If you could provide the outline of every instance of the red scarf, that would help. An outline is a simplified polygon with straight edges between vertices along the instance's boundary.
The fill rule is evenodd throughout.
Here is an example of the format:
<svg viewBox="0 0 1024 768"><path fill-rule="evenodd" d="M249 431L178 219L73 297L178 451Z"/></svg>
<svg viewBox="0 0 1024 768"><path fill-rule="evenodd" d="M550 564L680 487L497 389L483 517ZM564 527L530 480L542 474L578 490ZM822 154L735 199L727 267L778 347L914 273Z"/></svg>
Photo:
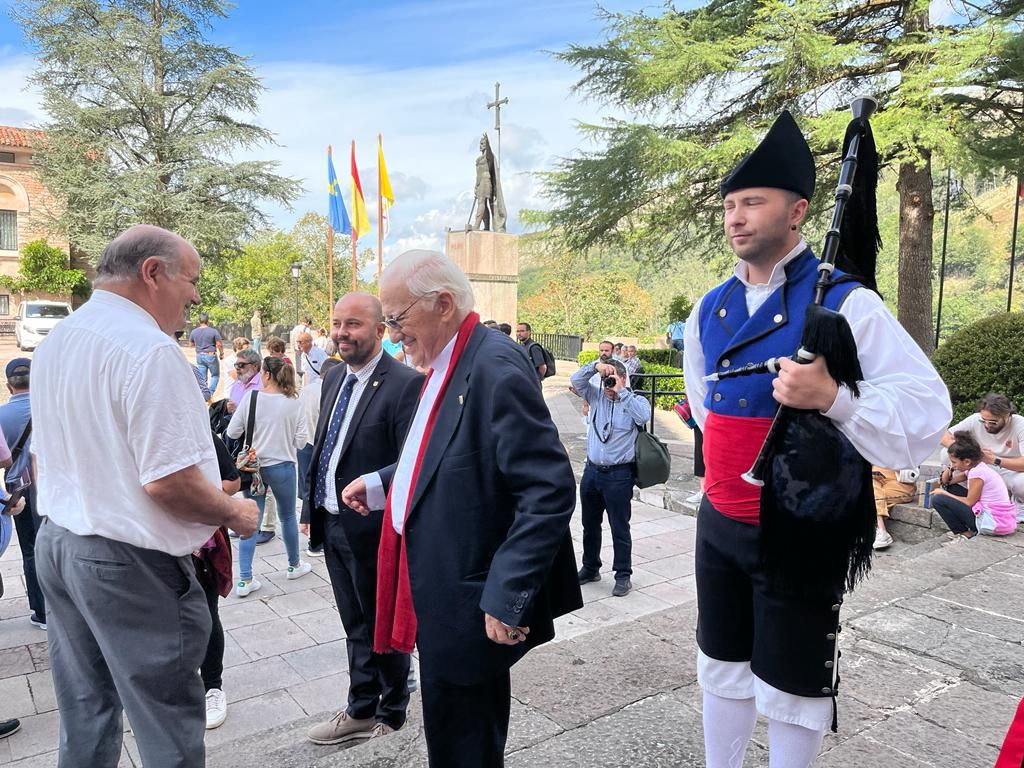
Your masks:
<svg viewBox="0 0 1024 768"><path fill-rule="evenodd" d="M389 489L383 518L378 555L376 614L374 638L374 652L379 653L396 652L411 653L416 642L417 622L411 593L405 537L395 531L392 521L392 494ZM451 378L466 345L479 320L479 315L471 311L458 330L452 356L443 382L431 409L420 444L409 483L409 497L405 520L412 511L412 501L422 463L437 416ZM432 369L421 392L421 397L433 372Z"/></svg>

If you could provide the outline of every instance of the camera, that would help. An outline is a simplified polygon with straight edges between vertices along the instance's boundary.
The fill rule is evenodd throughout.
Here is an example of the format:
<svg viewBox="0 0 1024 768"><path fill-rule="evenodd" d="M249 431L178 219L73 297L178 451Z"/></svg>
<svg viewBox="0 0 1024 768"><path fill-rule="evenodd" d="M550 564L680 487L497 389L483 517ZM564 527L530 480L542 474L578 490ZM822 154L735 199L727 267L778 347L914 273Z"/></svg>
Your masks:
<svg viewBox="0 0 1024 768"><path fill-rule="evenodd" d="M617 385L617 380L615 376L608 376L603 379L603 387L606 389L614 389Z"/></svg>

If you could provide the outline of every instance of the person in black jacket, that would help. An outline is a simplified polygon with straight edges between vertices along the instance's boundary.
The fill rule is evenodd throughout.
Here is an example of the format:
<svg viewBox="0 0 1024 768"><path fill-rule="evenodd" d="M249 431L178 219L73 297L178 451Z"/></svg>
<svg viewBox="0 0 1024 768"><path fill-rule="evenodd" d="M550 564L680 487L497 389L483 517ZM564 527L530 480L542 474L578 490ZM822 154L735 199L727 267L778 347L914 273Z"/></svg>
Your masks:
<svg viewBox="0 0 1024 768"><path fill-rule="evenodd" d="M355 477L397 460L424 376L383 352L382 340L385 330L380 301L365 293L348 293L335 306L331 334L346 362L327 371L322 385L320 407L301 518L304 532L309 535L311 549L322 545L336 602L345 630L350 680L347 705L327 721L311 727L307 737L316 744L335 744L389 733L405 724L409 695L406 683L411 662L408 653L375 654L372 647L375 613L377 557L383 513L364 518L349 511L341 501L341 490Z"/></svg>
<svg viewBox="0 0 1024 768"><path fill-rule="evenodd" d="M439 768L502 766L510 712L510 669L527 651L553 638L555 618L582 606L569 527L575 503L575 483L572 469L530 365L514 341L483 326L476 315L469 281L453 262L436 252L410 251L397 258L381 275L381 298L388 327L395 330L415 364L431 370L397 462L376 473L353 480L342 493L345 504L363 514L386 507L381 535L375 650L409 651L414 642L419 651L424 723L430 765Z"/></svg>

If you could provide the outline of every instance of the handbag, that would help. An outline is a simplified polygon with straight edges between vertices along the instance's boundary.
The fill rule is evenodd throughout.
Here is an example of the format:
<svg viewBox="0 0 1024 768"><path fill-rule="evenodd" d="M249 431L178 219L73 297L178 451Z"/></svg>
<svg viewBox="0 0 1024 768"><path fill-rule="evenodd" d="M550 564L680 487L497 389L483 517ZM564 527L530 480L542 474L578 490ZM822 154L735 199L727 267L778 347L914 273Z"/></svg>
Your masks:
<svg viewBox="0 0 1024 768"><path fill-rule="evenodd" d="M258 390L253 390L250 395L250 400L243 443L235 457L235 464L241 476L241 489L248 492L250 496L260 496L266 494L266 486L261 476L259 459L252 445L254 433L256 408Z"/></svg>
<svg viewBox="0 0 1024 768"><path fill-rule="evenodd" d="M980 513L976 513L976 526L979 534L988 535L996 535L997 524L993 514L987 505L982 505Z"/></svg>
<svg viewBox="0 0 1024 768"><path fill-rule="evenodd" d="M5 517L17 513L13 511L32 484L31 467L27 467L17 478L5 478L5 486L10 496L4 501L0 514ZM25 444L32 430L32 422L30 417L23 431L11 452L11 465L17 462L24 450Z"/></svg>
<svg viewBox="0 0 1024 768"><path fill-rule="evenodd" d="M640 488L646 488L658 484L666 482L669 478L671 467L671 458L667 445L657 437L646 430L645 426L639 426L635 442L635 464L636 486Z"/></svg>

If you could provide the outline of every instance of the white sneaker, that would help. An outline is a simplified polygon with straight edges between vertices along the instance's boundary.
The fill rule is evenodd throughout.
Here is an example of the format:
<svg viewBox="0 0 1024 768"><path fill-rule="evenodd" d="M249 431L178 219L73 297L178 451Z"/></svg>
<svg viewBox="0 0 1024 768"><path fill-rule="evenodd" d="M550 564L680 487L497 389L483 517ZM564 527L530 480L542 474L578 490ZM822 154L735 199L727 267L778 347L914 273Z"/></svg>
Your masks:
<svg viewBox="0 0 1024 768"><path fill-rule="evenodd" d="M245 597L261 588L261 584L257 579L252 579L248 581L239 581L236 586L236 595L239 597Z"/></svg>
<svg viewBox="0 0 1024 768"><path fill-rule="evenodd" d="M206 692L206 729L213 729L219 727L225 722L227 714L227 704L226 697L221 689L212 689Z"/></svg>
<svg viewBox="0 0 1024 768"><path fill-rule="evenodd" d="M311 546L307 545L306 552L307 556L318 557L324 557L323 545L317 549L313 549Z"/></svg>
<svg viewBox="0 0 1024 768"><path fill-rule="evenodd" d="M296 566L289 566L287 569L287 579L292 580L297 579L311 572L312 568L308 562L300 560L300 563Z"/></svg>
<svg viewBox="0 0 1024 768"><path fill-rule="evenodd" d="M873 545L873 549L878 550L888 548L893 542L893 537L885 529L877 528L875 539Z"/></svg>
<svg viewBox="0 0 1024 768"><path fill-rule="evenodd" d="M703 491L699 490L684 500L684 505L695 509L699 507L702 501L704 495Z"/></svg>

